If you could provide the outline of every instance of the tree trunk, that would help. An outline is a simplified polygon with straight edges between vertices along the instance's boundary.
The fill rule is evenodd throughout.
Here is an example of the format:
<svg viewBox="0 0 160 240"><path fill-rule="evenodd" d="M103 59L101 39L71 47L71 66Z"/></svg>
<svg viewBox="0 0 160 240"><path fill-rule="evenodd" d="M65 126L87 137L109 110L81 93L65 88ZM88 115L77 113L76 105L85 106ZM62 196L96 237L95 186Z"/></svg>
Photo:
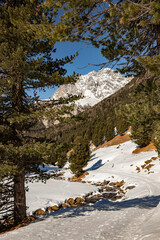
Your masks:
<svg viewBox="0 0 160 240"><path fill-rule="evenodd" d="M25 176L24 172L22 172L20 173L15 175L14 178L14 219L15 223L18 223L22 221L26 216L26 204L25 187Z"/></svg>

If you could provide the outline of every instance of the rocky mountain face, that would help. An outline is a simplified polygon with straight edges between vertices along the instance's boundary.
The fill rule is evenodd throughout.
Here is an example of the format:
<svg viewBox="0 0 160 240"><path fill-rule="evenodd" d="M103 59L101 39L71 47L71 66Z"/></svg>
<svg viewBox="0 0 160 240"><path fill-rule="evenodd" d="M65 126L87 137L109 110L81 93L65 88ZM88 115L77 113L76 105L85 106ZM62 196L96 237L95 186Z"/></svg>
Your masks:
<svg viewBox="0 0 160 240"><path fill-rule="evenodd" d="M105 98L113 94L120 89L130 82L132 78L131 77L127 78L123 77L120 73L117 73L113 70L109 68L104 68L97 72L93 71L85 75L81 75L75 84L71 84L61 85L54 93L50 99L46 100L46 103L49 103L49 100L57 100L61 98L66 98L70 96L71 95L75 95L79 97L80 97L79 100L74 101L74 109L70 114L66 115L63 116L66 117L71 117L72 115L76 115L81 112L95 105L100 102ZM59 124L59 120L55 119L55 121L50 121L47 119L43 119L42 121L43 125L47 128L50 126L54 125ZM43 104L45 104L45 101L43 101Z"/></svg>
<svg viewBox="0 0 160 240"><path fill-rule="evenodd" d="M66 98L70 95L74 95L82 97L79 100L75 101L75 106L76 104L77 108L83 109L87 107L87 108L93 106L104 99L105 98L111 95L121 88L125 86L128 82L130 82L132 78L125 78L119 73L117 73L113 70L109 68L104 68L97 72L93 71L85 75L81 75L75 84L62 85L55 91L53 95L50 99L54 99L56 100L62 97Z"/></svg>

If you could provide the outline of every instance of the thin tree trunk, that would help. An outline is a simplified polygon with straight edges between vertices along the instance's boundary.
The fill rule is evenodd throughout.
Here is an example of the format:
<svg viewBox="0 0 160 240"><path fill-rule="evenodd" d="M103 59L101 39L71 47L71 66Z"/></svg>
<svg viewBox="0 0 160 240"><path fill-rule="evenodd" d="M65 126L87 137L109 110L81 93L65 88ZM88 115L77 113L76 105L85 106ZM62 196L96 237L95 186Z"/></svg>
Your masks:
<svg viewBox="0 0 160 240"><path fill-rule="evenodd" d="M25 175L23 171L22 173L16 174L14 177L14 217L15 223L18 223L22 221L26 216L26 204L25 187Z"/></svg>

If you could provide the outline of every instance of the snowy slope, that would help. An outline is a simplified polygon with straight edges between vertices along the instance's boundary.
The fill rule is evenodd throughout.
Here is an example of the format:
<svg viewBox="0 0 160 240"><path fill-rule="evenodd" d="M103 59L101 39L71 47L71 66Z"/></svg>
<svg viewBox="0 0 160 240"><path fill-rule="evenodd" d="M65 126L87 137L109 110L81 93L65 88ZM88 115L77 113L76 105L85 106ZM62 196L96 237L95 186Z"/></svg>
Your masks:
<svg viewBox="0 0 160 240"><path fill-rule="evenodd" d="M145 161L158 156L155 150L138 154L132 154L132 151L136 148L136 144L130 141L118 145L101 148L93 152L93 156L86 168L89 174L83 179L86 181L100 182L107 179L111 181L124 180L125 186L132 185L136 186L133 190L128 190L123 201L117 202L110 202L106 200L100 201L95 204L83 207L65 209L58 211L32 223L27 226L0 236L4 240L42 240L46 239L49 240L53 239L60 240L106 240L160 240L160 230L159 226L160 222L160 163L158 158L151 161L153 165L150 170L144 169L142 167ZM84 184L74 183L62 181L58 184L54 181L49 183L46 191L53 191L51 202L59 201L68 196L67 190L72 195L81 194L86 191L90 191L89 186L94 187L88 184ZM34 197L34 202L37 196L37 203L42 195L46 202L44 203L45 207L49 198L44 192L45 184L39 186L36 192L36 184L30 185L30 192L27 197L31 208L33 203L31 199ZM71 174L69 170L65 170L68 177ZM140 172L136 171L139 166Z"/></svg>
<svg viewBox="0 0 160 240"><path fill-rule="evenodd" d="M85 75L80 76L76 83L74 84L63 85L58 88L55 92L51 98L52 99L58 99L61 97L66 97L69 95L74 95L81 96L81 99L80 99L75 102L77 106L92 106L103 100L105 98L111 95L124 86L130 81L131 81L131 78L125 78L119 73L114 72L114 71L109 68L104 68L97 72L93 71Z"/></svg>
<svg viewBox="0 0 160 240"><path fill-rule="evenodd" d="M65 201L65 199L71 198L75 198L81 196L90 192L96 191L97 188L94 186L89 184L85 184L72 182L64 181L60 181L52 179L49 179L45 184L41 182L36 182L33 184L31 183L28 185L30 190L27 193L27 206L29 206L28 211L27 209L28 214L32 214L32 212L40 208L45 208L49 206L57 205Z"/></svg>

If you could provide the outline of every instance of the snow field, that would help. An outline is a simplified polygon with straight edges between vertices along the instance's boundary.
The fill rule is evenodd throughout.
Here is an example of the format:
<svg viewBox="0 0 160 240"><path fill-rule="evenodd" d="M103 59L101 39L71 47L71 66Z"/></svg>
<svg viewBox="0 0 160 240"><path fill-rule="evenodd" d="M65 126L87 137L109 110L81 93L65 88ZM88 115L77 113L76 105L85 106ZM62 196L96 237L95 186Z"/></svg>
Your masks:
<svg viewBox="0 0 160 240"><path fill-rule="evenodd" d="M27 226L0 236L1 240L42 240L46 239L49 240L53 239L60 240L128 240L159 240L160 238L160 176L160 165L158 157L150 163L155 165L148 170L142 168L146 160L149 160L153 157L157 157L157 151L153 151L136 154L131 153L136 148L136 144L131 141L129 141L122 144L99 149L93 152L92 158L85 169L89 174L83 179L87 182L101 182L105 180L109 180L114 182L124 180L125 184L124 188L129 185L136 186L133 190L127 190L124 201L116 202L111 202L104 200L98 202L92 205L74 208L63 209L41 218ZM30 211L36 210L37 208L50 206L59 203L67 198L72 197L81 196L89 191L96 191L96 187L88 183L76 183L65 181L58 181L51 179L45 184L41 183L34 183L29 185L30 190L27 194L27 202ZM69 169L64 169L66 179L72 175ZM138 166L141 172L136 171Z"/></svg>

